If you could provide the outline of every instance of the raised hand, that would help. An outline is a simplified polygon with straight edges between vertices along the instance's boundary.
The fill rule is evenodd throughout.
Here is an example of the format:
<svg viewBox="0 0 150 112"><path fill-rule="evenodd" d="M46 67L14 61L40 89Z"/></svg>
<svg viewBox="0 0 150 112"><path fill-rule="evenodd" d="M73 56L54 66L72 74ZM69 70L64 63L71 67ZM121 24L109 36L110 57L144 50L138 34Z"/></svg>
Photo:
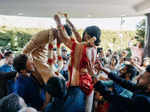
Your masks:
<svg viewBox="0 0 150 112"><path fill-rule="evenodd" d="M70 25L73 30L74 26L70 21L69 19L66 19L66 22Z"/></svg>
<svg viewBox="0 0 150 112"><path fill-rule="evenodd" d="M62 42L62 37L61 39L60 34L58 34L57 40L57 44L61 44Z"/></svg>
<svg viewBox="0 0 150 112"><path fill-rule="evenodd" d="M64 13L64 16L67 20L68 18L68 14L66 13Z"/></svg>
<svg viewBox="0 0 150 112"><path fill-rule="evenodd" d="M103 67L99 59L96 59L95 66L95 67L98 71L103 70Z"/></svg>
<svg viewBox="0 0 150 112"><path fill-rule="evenodd" d="M56 14L54 15L54 19L56 22L57 26L61 25L61 21L59 16Z"/></svg>

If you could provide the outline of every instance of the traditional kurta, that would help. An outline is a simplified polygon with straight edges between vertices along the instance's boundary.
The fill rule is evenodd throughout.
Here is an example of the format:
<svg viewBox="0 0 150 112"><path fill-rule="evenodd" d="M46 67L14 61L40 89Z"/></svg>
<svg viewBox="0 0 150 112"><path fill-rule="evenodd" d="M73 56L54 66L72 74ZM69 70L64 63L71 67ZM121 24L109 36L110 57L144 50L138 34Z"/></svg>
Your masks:
<svg viewBox="0 0 150 112"><path fill-rule="evenodd" d="M84 74L88 74L92 75L88 72L91 72L88 70L93 68L96 58L96 48L94 47L86 47L86 54L83 53L85 49L86 43L80 43L73 41L69 41L71 40L67 41L72 45L71 51L72 49L71 57L71 61L69 67L69 74L70 76L69 81L71 86L79 86L80 82L80 75ZM87 60L83 60L83 54L86 58L87 56ZM91 68L88 69L88 67L89 67Z"/></svg>
<svg viewBox="0 0 150 112"><path fill-rule="evenodd" d="M30 41L25 47L23 51L23 53L28 55L33 61L34 65L36 69L36 73L34 74L35 76L39 81L39 82L44 83L42 82L46 83L50 77L54 76L55 74L53 70L49 68L49 65L47 63L47 58L48 60L47 54L46 52L48 51L47 47L45 46L47 46L49 41L50 41L51 38L52 40L53 42L53 35L50 39L50 33L52 33L52 31L50 28L49 30L45 30L38 33L34 35Z"/></svg>

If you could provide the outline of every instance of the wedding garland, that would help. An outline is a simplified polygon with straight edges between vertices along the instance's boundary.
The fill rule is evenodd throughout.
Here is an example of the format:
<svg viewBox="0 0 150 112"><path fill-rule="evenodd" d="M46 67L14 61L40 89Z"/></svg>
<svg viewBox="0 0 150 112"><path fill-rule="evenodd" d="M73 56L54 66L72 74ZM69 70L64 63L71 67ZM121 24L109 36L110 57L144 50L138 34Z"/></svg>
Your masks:
<svg viewBox="0 0 150 112"><path fill-rule="evenodd" d="M61 44L59 43L56 44L57 48L56 54L57 52L57 57L54 57L54 53L53 49L55 45L53 32L52 29L49 33L49 37L48 50L48 64L51 70L52 69L53 69L57 76L58 74L59 76L59 73L61 70L63 66L63 60L61 54ZM57 59L58 63L57 62L58 66L57 69L55 66L55 71L54 68L55 64L54 66L55 62L54 64L55 59Z"/></svg>

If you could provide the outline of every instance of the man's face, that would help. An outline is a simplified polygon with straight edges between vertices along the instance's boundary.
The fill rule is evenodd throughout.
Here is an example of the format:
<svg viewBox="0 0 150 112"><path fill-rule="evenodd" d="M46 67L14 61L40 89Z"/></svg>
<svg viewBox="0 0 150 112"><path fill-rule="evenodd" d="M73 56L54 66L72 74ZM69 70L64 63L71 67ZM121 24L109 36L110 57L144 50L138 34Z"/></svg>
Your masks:
<svg viewBox="0 0 150 112"><path fill-rule="evenodd" d="M35 71L34 65L31 59L28 59L26 65L26 69L28 72L32 72Z"/></svg>
<svg viewBox="0 0 150 112"><path fill-rule="evenodd" d="M127 71L127 67L125 67L127 66L123 67L119 70L120 76L120 77L125 78L126 76Z"/></svg>
<svg viewBox="0 0 150 112"><path fill-rule="evenodd" d="M65 50L63 51L62 52L62 56L66 57L67 55L67 51Z"/></svg>
<svg viewBox="0 0 150 112"><path fill-rule="evenodd" d="M6 60L7 60L9 65L12 65L13 64L13 60L14 58L13 54L10 54L7 58L6 56Z"/></svg>
<svg viewBox="0 0 150 112"><path fill-rule="evenodd" d="M91 35L90 37L86 32L83 38L84 41L89 41L87 40L91 39Z"/></svg>
<svg viewBox="0 0 150 112"><path fill-rule="evenodd" d="M122 74L127 72L127 67L125 66L121 68L119 72Z"/></svg>
<svg viewBox="0 0 150 112"><path fill-rule="evenodd" d="M139 48L142 48L142 44L143 43L139 42L135 45Z"/></svg>
<svg viewBox="0 0 150 112"><path fill-rule="evenodd" d="M106 56L110 56L111 55L110 51L107 51Z"/></svg>
<svg viewBox="0 0 150 112"><path fill-rule="evenodd" d="M115 58L112 58L111 60L111 64L114 65L117 63Z"/></svg>
<svg viewBox="0 0 150 112"><path fill-rule="evenodd" d="M150 65L150 61L148 60L144 60L143 65L145 67L149 65Z"/></svg>
<svg viewBox="0 0 150 112"><path fill-rule="evenodd" d="M128 55L124 52L122 52L121 56L124 57L126 57Z"/></svg>
<svg viewBox="0 0 150 112"><path fill-rule="evenodd" d="M149 78L150 80L150 73L148 72L144 72L143 75L140 76L137 80L137 84L142 86L146 85L150 83L149 80L150 82Z"/></svg>

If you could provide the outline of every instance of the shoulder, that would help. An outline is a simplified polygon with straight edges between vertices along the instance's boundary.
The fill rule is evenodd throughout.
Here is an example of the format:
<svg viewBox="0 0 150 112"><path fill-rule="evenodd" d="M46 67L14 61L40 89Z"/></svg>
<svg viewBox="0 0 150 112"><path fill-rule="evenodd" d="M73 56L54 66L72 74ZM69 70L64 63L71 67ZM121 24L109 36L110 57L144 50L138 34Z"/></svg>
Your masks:
<svg viewBox="0 0 150 112"><path fill-rule="evenodd" d="M0 71L7 72L6 69L7 71L8 67L5 63L4 65L0 66Z"/></svg>
<svg viewBox="0 0 150 112"><path fill-rule="evenodd" d="M0 66L0 68L3 68L7 66L5 63L4 65Z"/></svg>
<svg viewBox="0 0 150 112"><path fill-rule="evenodd" d="M32 79L30 77L24 76L20 74L19 73L19 78L18 76L16 81L19 83L26 84L28 84L32 82Z"/></svg>

